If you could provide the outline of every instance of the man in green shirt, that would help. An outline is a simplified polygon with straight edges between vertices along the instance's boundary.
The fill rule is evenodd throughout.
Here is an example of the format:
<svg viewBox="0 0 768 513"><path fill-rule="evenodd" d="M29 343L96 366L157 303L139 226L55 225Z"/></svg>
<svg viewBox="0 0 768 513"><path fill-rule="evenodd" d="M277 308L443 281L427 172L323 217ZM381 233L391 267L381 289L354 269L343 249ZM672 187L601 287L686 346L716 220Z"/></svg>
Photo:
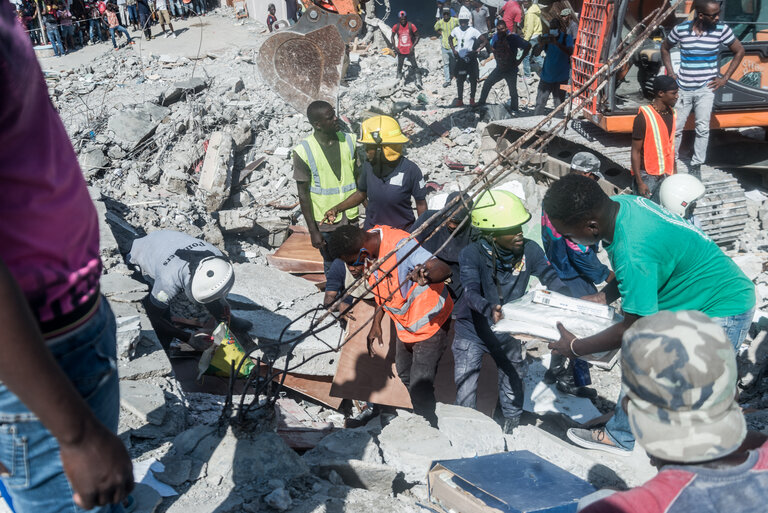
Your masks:
<svg viewBox="0 0 768 513"><path fill-rule="evenodd" d="M523 0L522 4L525 10L523 29L522 37L532 45L532 47L537 45L540 37L543 32L543 26L541 18L542 12L537 0ZM533 58L530 53L523 59L523 70L526 79L533 78L533 73L531 67L531 59L533 59L537 72L540 71L544 61L544 57L540 55Z"/></svg>
<svg viewBox="0 0 768 513"><path fill-rule="evenodd" d="M442 18L435 23L434 30L440 34L444 77L445 79L443 87L447 87L450 85L452 73L455 63L455 58L450 43L451 31L458 26L458 21L456 17L451 17L451 8L443 8L442 13Z"/></svg>
<svg viewBox="0 0 768 513"><path fill-rule="evenodd" d="M561 339L548 345L554 352L571 358L620 348L623 333L641 317L652 315L663 310L697 310L707 315L724 328L735 350L742 344L751 323L756 299L754 285L730 258L706 235L679 216L671 213L645 198L627 195L609 198L595 181L578 175L568 175L554 184L544 197L543 206L553 225L563 236L578 244L591 245L602 241L616 276L615 281L600 293L598 300L609 303L621 295L624 321L592 336L578 339L559 324ZM618 406L614 416L604 428L592 430L572 429L568 431L569 440L583 447L624 455L630 454L635 442L625 412Z"/></svg>

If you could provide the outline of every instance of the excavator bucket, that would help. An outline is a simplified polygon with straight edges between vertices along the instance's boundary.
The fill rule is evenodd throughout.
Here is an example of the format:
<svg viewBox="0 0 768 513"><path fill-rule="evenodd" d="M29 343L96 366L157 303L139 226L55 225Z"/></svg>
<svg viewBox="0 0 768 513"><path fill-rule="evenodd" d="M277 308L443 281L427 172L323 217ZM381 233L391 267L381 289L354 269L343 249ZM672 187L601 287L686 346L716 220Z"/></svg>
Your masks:
<svg viewBox="0 0 768 513"><path fill-rule="evenodd" d="M335 106L339 86L345 66L346 54L346 43L351 42L362 27L362 19L356 13L344 14L333 13L311 5L294 26L278 31L267 39L260 48L257 60L258 67L262 77L278 95L299 112L304 113L311 102L317 100L325 100Z"/></svg>

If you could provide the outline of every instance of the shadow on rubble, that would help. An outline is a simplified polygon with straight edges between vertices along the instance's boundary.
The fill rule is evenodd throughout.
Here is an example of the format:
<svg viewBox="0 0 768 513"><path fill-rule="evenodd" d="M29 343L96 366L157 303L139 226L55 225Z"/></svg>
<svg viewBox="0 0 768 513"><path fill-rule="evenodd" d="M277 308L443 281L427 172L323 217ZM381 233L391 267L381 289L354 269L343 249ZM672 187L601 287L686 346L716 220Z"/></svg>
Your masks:
<svg viewBox="0 0 768 513"><path fill-rule="evenodd" d="M406 119L415 124L417 128L410 136L410 141L409 146L415 148L428 146L440 139L453 128L457 127L463 131L470 128L474 131L483 114L482 111L474 111L471 109L467 108L461 110L449 113L439 120L429 123L425 122L422 118L407 110L401 114L400 120Z"/></svg>

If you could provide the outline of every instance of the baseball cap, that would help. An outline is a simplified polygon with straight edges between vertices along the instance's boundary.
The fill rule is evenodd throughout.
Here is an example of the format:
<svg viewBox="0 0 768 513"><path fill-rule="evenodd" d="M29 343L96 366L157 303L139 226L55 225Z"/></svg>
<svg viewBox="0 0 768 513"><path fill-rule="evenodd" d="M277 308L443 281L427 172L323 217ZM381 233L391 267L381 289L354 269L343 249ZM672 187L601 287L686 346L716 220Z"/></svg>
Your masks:
<svg viewBox="0 0 768 513"><path fill-rule="evenodd" d="M398 17L400 18L408 16L405 10L401 10L399 13Z"/></svg>
<svg viewBox="0 0 768 513"><path fill-rule="evenodd" d="M568 8L566 8L562 10L561 9L560 16L568 16L572 14L573 13L572 9Z"/></svg>
<svg viewBox="0 0 768 513"><path fill-rule="evenodd" d="M638 441L650 455L672 462L695 463L719 458L734 452L746 437L746 423L735 397L736 393L737 371L734 349L722 328L703 313L694 311L662 312L637 320L623 336L621 365L623 387L629 400L627 412L632 430Z"/></svg>

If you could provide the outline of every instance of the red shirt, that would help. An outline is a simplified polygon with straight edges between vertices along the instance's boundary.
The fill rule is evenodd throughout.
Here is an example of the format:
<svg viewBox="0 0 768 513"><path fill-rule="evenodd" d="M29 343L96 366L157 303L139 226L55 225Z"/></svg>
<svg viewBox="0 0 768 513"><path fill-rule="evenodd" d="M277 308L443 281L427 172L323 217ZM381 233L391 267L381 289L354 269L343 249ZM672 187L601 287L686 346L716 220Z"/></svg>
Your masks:
<svg viewBox="0 0 768 513"><path fill-rule="evenodd" d="M406 55L410 54L413 44L413 37L417 32L416 26L409 22L404 26L398 22L392 29L393 34L396 39L394 41L399 53Z"/></svg>
<svg viewBox="0 0 768 513"><path fill-rule="evenodd" d="M522 10L520 4L515 0L508 0L501 9L504 21L509 31L513 31L516 24L520 24L522 17Z"/></svg>

